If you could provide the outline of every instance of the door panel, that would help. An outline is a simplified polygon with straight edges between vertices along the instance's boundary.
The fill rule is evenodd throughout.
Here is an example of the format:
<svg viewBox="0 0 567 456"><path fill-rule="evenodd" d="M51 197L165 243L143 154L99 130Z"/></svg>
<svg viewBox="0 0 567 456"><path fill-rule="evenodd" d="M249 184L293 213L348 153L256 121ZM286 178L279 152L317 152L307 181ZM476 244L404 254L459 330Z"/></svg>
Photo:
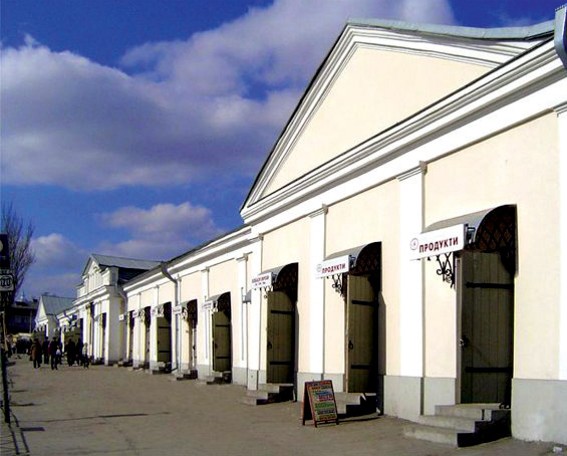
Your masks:
<svg viewBox="0 0 567 456"><path fill-rule="evenodd" d="M160 317L156 319L157 321L157 347L158 351L157 358L158 362L163 362L167 363L171 362L171 323L165 318Z"/></svg>
<svg viewBox="0 0 567 456"><path fill-rule="evenodd" d="M293 383L295 366L295 306L285 292L268 292L267 343L267 383Z"/></svg>
<svg viewBox="0 0 567 456"><path fill-rule="evenodd" d="M461 261L462 273L462 281L460 285L462 296L461 342L461 403L501 403L510 404L513 360L513 314L514 292L513 276L502 265L499 254L493 253L465 252Z"/></svg>
<svg viewBox="0 0 567 456"><path fill-rule="evenodd" d="M232 367L231 332L231 320L225 311L217 311L212 314L213 336L213 370L217 372L223 372L230 371Z"/></svg>
<svg viewBox="0 0 567 456"><path fill-rule="evenodd" d="M355 276L349 275L347 286L347 322L346 357L347 367L346 371L347 379L346 383L349 392L376 392L377 374L377 301L369 281L366 276Z"/></svg>

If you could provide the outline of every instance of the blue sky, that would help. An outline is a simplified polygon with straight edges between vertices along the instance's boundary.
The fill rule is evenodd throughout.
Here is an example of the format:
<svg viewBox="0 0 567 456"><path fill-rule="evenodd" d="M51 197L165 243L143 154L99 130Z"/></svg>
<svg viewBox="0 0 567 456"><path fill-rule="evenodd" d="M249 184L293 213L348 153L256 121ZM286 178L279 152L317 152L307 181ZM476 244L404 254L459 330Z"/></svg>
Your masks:
<svg viewBox="0 0 567 456"><path fill-rule="evenodd" d="M18 212L35 224L34 247L37 259L22 289L30 297L49 292L72 297L89 253L164 260L177 256L193 246L241 225L239 210L253 180L311 78L348 18L381 18L420 22L486 27L529 25L551 19L563 0L276 0L88 0L1 0L1 12L1 151L0 188L2 201L11 201Z"/></svg>

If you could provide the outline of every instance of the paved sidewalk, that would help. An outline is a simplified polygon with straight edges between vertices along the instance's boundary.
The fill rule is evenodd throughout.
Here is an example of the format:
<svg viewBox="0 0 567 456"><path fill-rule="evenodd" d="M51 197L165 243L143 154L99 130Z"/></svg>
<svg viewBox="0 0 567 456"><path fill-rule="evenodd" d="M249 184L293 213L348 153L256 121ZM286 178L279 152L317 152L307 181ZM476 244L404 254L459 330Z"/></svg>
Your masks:
<svg viewBox="0 0 567 456"><path fill-rule="evenodd" d="M96 366L86 369L64 366L53 372L47 366L34 370L28 360L18 360L10 369L12 383L12 410L18 420L12 427L15 436L20 436L19 453L42 456L104 454L127 455L223 455L325 456L344 455L449 456L508 455L527 456L552 454L553 443L530 443L507 439L473 448L459 449L444 445L404 438L402 432L404 421L388 417L324 427L301 426L301 403L285 403L254 407L242 404L238 401L246 392L240 385L208 386L195 381L172 382L169 375L154 376L121 368ZM7 449L6 425L2 425L1 456L18 454L16 448Z"/></svg>

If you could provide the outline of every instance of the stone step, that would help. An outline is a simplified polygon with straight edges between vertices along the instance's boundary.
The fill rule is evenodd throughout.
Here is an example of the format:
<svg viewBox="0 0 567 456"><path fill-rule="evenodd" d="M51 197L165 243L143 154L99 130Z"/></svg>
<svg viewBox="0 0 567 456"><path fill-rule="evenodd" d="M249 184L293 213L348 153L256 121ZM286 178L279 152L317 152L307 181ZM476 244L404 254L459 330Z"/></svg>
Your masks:
<svg viewBox="0 0 567 456"><path fill-rule="evenodd" d="M430 426L419 424L411 424L404 426L404 436L439 443L448 444L454 446L458 446L458 432L453 429Z"/></svg>
<svg viewBox="0 0 567 456"><path fill-rule="evenodd" d="M269 383L265 384L258 384L258 391L265 391L269 393L274 393L279 394L285 392L293 391L293 383Z"/></svg>
<svg viewBox="0 0 567 456"><path fill-rule="evenodd" d="M456 416L440 415L423 415L418 418L418 423L423 425L451 429L464 432L475 432L477 429L477 420Z"/></svg>
<svg viewBox="0 0 567 456"><path fill-rule="evenodd" d="M379 413L376 408L376 395L368 393L349 393L339 392L335 394L335 400L337 407L337 414L342 418L350 417L365 416Z"/></svg>
<svg viewBox="0 0 567 456"><path fill-rule="evenodd" d="M205 382L209 385L230 384L232 379L232 373L229 371L225 372L213 372L209 375L205 377Z"/></svg>
<svg viewBox="0 0 567 456"><path fill-rule="evenodd" d="M418 422L404 427L404 435L420 439L441 443L446 443L460 447L470 446L488 442L510 436L510 409L500 409L499 404L460 404L449 406L435 406L436 415L424 415L418 418Z"/></svg>
<svg viewBox="0 0 567 456"><path fill-rule="evenodd" d="M488 403L486 404L468 404L446 405L437 405L435 408L435 414L439 415L460 417L472 419L479 421L490 421L495 417L504 415L509 413L509 409L501 409L499 404Z"/></svg>
<svg viewBox="0 0 567 456"><path fill-rule="evenodd" d="M197 379L197 372L195 371L192 371L188 372L175 372L172 376L171 380L174 381L181 381L188 380Z"/></svg>
<svg viewBox="0 0 567 456"><path fill-rule="evenodd" d="M249 396L247 395L240 398L239 397L239 402L246 405L256 406L261 405L268 403L256 397Z"/></svg>
<svg viewBox="0 0 567 456"><path fill-rule="evenodd" d="M240 402L250 405L261 405L271 403L288 401L293 400L293 384L258 384L258 390L247 390L246 395Z"/></svg>

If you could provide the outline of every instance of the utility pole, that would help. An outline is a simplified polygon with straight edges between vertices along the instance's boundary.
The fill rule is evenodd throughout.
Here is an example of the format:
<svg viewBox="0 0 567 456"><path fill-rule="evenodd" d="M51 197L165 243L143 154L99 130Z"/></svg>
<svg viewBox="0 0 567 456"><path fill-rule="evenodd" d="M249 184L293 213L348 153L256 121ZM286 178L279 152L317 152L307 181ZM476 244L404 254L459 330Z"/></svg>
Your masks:
<svg viewBox="0 0 567 456"><path fill-rule="evenodd" d="M6 315L12 296L14 289L13 276L10 267L10 260L8 240L7 234L1 233L0 236L0 325L0 357L3 392L3 411L5 423L10 423L10 409L7 370L7 348Z"/></svg>

